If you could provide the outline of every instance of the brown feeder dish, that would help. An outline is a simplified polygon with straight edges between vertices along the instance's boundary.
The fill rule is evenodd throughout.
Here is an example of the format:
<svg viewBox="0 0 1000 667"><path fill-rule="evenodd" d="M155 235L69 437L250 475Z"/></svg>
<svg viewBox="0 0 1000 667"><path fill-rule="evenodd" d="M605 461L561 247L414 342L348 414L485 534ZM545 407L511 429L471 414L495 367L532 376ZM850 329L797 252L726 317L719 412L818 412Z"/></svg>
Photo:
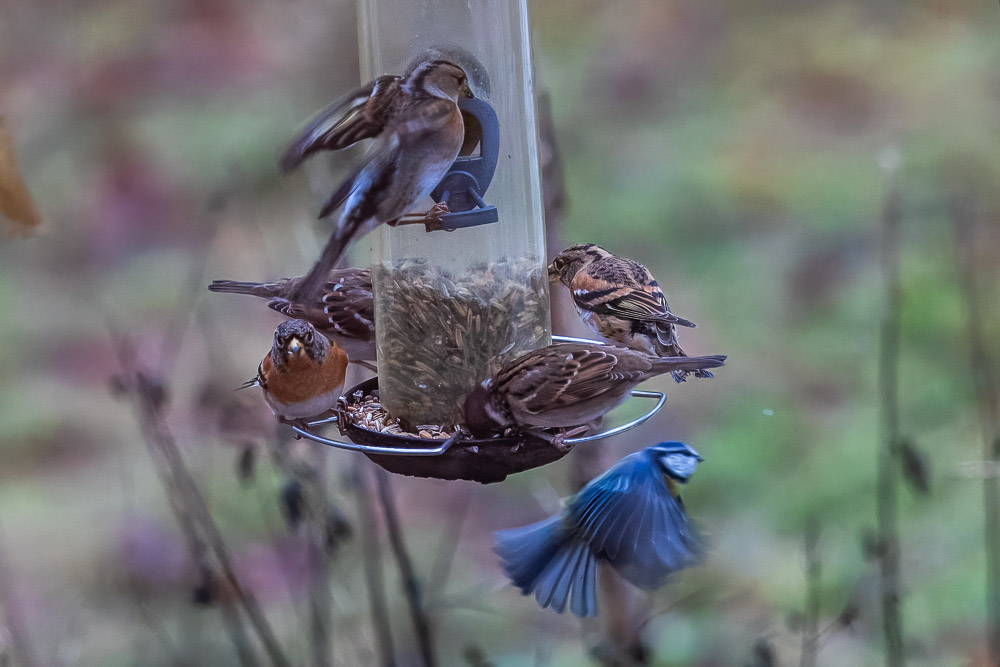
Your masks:
<svg viewBox="0 0 1000 667"><path fill-rule="evenodd" d="M351 422L339 423L341 416L347 415L347 410L339 410L338 415L308 423L306 427L292 426L297 434L318 443L342 449L364 453L369 459L390 472L409 476L450 480L467 480L485 484L503 481L507 476L551 463L561 458L576 445L609 437L629 430L645 422L662 408L667 398L662 392L632 390L632 397L656 399L654 406L640 417L620 426L594 434L564 440L565 448L558 448L545 440L529 434L515 434L485 439L470 438L443 440L393 434L368 429ZM350 389L342 400L356 401L378 389L378 378L371 378ZM335 423L350 442L330 439L315 433L312 429ZM584 340L553 336L561 340Z"/></svg>

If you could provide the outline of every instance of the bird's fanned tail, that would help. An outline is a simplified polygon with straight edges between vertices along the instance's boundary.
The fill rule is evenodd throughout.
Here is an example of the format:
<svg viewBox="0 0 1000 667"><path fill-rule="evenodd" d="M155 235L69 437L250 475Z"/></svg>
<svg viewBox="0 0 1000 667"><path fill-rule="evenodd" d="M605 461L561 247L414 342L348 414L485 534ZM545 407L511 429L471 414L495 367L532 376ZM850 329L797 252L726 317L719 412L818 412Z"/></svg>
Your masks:
<svg viewBox="0 0 1000 667"><path fill-rule="evenodd" d="M497 532L495 551L502 559L504 569L511 580L525 595L533 593L542 608L551 606L555 611L562 613L568 605L573 614L582 617L597 615L596 577L597 563L587 544L562 530L559 515L525 527Z"/></svg>

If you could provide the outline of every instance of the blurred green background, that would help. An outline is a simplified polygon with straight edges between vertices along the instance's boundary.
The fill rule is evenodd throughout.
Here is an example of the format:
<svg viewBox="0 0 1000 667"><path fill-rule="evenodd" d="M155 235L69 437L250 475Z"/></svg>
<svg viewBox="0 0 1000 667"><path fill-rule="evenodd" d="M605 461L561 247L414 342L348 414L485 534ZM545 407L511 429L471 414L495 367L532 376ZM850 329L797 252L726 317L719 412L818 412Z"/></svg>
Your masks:
<svg viewBox="0 0 1000 667"><path fill-rule="evenodd" d="M690 353L727 353L730 361L711 381L649 383L671 393L665 412L640 430L494 486L394 478L408 539L425 591L442 665L470 664L470 646L497 665L580 665L600 658L607 620L581 622L542 609L506 584L491 551L491 531L541 519L570 491L575 458L589 456L595 473L625 453L664 439L685 439L707 458L683 496L710 545L707 560L651 595L630 591L628 625L647 644L649 665L759 665L768 649L784 664L798 663L805 595L803 532L812 519L821 525L821 665L867 665L881 662L876 568L861 545L875 523L878 331L885 304L879 267L880 217L888 179L878 160L897 160L903 219L901 429L926 455L932 471L929 496L900 489L906 646L913 665L985 665L981 437L971 380L948 201L961 196L976 213L975 248L990 351L1000 343L1000 180L1000 10L995 3L648 0L532 0L531 8L538 88L549 91L570 207L559 231L566 244L593 241L648 265L666 289L675 312L700 324L682 340ZM25 177L47 221L42 236L0 244L0 536L7 625L19 625L39 665L238 664L216 610L191 603L197 579L130 407L109 390L120 367L111 333L130 336L140 367L165 374L170 394L168 422L233 552L237 572L258 598L294 664L309 663L302 531L286 527L277 500L288 475L273 463L267 409L256 394L234 399L228 391L252 375L279 317L251 299L207 294L206 281L299 275L312 259L324 229L312 220L331 178L320 166L280 179L275 157L304 118L358 82L354 3L317 0L5 0L0 7L0 105L15 139ZM374 662L358 534L376 529L357 521L349 453L324 449L331 499L353 522L354 534L332 558L333 656L341 666ZM396 571L383 554L399 664L417 664ZM258 454L256 473L241 482L235 464L250 449Z"/></svg>

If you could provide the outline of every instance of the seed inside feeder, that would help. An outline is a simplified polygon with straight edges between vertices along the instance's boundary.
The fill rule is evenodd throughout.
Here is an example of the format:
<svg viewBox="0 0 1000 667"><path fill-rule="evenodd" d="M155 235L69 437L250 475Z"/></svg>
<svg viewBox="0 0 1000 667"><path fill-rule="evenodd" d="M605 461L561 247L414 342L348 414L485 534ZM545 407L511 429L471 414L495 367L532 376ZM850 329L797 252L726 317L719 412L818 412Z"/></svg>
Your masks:
<svg viewBox="0 0 1000 667"><path fill-rule="evenodd" d="M372 272L379 323L377 329L380 399L388 414L409 424L460 424L464 399L477 383L496 372L505 362L548 343L548 281L541 262L534 257L475 264L460 276L422 260L411 259L377 265Z"/></svg>

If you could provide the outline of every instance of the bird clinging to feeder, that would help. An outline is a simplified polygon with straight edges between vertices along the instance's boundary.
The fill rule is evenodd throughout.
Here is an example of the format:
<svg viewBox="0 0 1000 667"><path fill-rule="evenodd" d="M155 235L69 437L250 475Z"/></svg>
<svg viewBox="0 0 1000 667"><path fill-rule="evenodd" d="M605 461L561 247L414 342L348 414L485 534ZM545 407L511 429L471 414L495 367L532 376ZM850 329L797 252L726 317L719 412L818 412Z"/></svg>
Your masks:
<svg viewBox="0 0 1000 667"><path fill-rule="evenodd" d="M343 149L363 139L373 138L377 143L361 167L332 193L319 214L322 219L343 205L343 211L320 258L296 289L296 299L311 302L329 271L333 268L348 245L383 223L393 224L429 195L448 171L458 154L464 140L464 123L457 101L462 97L472 97L465 71L447 59L421 62L404 76L382 75L360 90L333 104L313 119L288 148L281 161L282 171L289 172L315 151ZM443 214L448 209L438 206L431 214Z"/></svg>
<svg viewBox="0 0 1000 667"><path fill-rule="evenodd" d="M279 421L296 422L323 414L333 408L342 394L348 361L346 353L335 343L331 342L310 324L302 320L294 319L281 322L275 330L272 348L259 364L257 377L245 386L261 386L266 401Z"/></svg>
<svg viewBox="0 0 1000 667"><path fill-rule="evenodd" d="M579 244L567 248L556 256L549 266L548 272L551 282L562 282L570 291L581 318L597 333L609 340L646 353L663 357L687 356L677 340L677 326L694 327L694 323L672 314L662 290L653 276L645 266L633 260L616 256L596 244ZM675 371L671 374L677 382L684 381L688 371ZM702 369L694 372L695 377L712 378L710 371Z"/></svg>
<svg viewBox="0 0 1000 667"><path fill-rule="evenodd" d="M511 581L526 595L533 592L539 604L562 613L568 605L573 614L583 617L597 615L596 575L599 561L608 563L618 574L639 587L651 589L661 586L669 574L696 563L701 552L698 537L687 516L679 494L679 485L686 483L702 459L693 449L681 442L664 442L626 456L604 473L591 481L575 496L566 500L560 514L529 526L496 532L496 550Z"/></svg>
<svg viewBox="0 0 1000 667"><path fill-rule="evenodd" d="M215 280L207 288L212 292L245 294L267 299L270 308L289 317L305 320L345 351L352 362L376 360L374 320L374 309L371 274L368 269L344 268L331 270L327 275L316 298L310 301L297 300L295 294L304 278L285 278L270 282L243 282L227 280Z"/></svg>
<svg viewBox="0 0 1000 667"><path fill-rule="evenodd" d="M579 431L625 401L632 389L643 381L667 372L696 372L725 365L725 355L694 357L655 357L630 349L610 345L578 343L558 343L527 353L509 363L479 385L468 395L464 406L465 426L474 436L483 437L512 428L528 431L560 446L565 437ZM552 428L571 429L555 436L543 434L542 430Z"/></svg>

